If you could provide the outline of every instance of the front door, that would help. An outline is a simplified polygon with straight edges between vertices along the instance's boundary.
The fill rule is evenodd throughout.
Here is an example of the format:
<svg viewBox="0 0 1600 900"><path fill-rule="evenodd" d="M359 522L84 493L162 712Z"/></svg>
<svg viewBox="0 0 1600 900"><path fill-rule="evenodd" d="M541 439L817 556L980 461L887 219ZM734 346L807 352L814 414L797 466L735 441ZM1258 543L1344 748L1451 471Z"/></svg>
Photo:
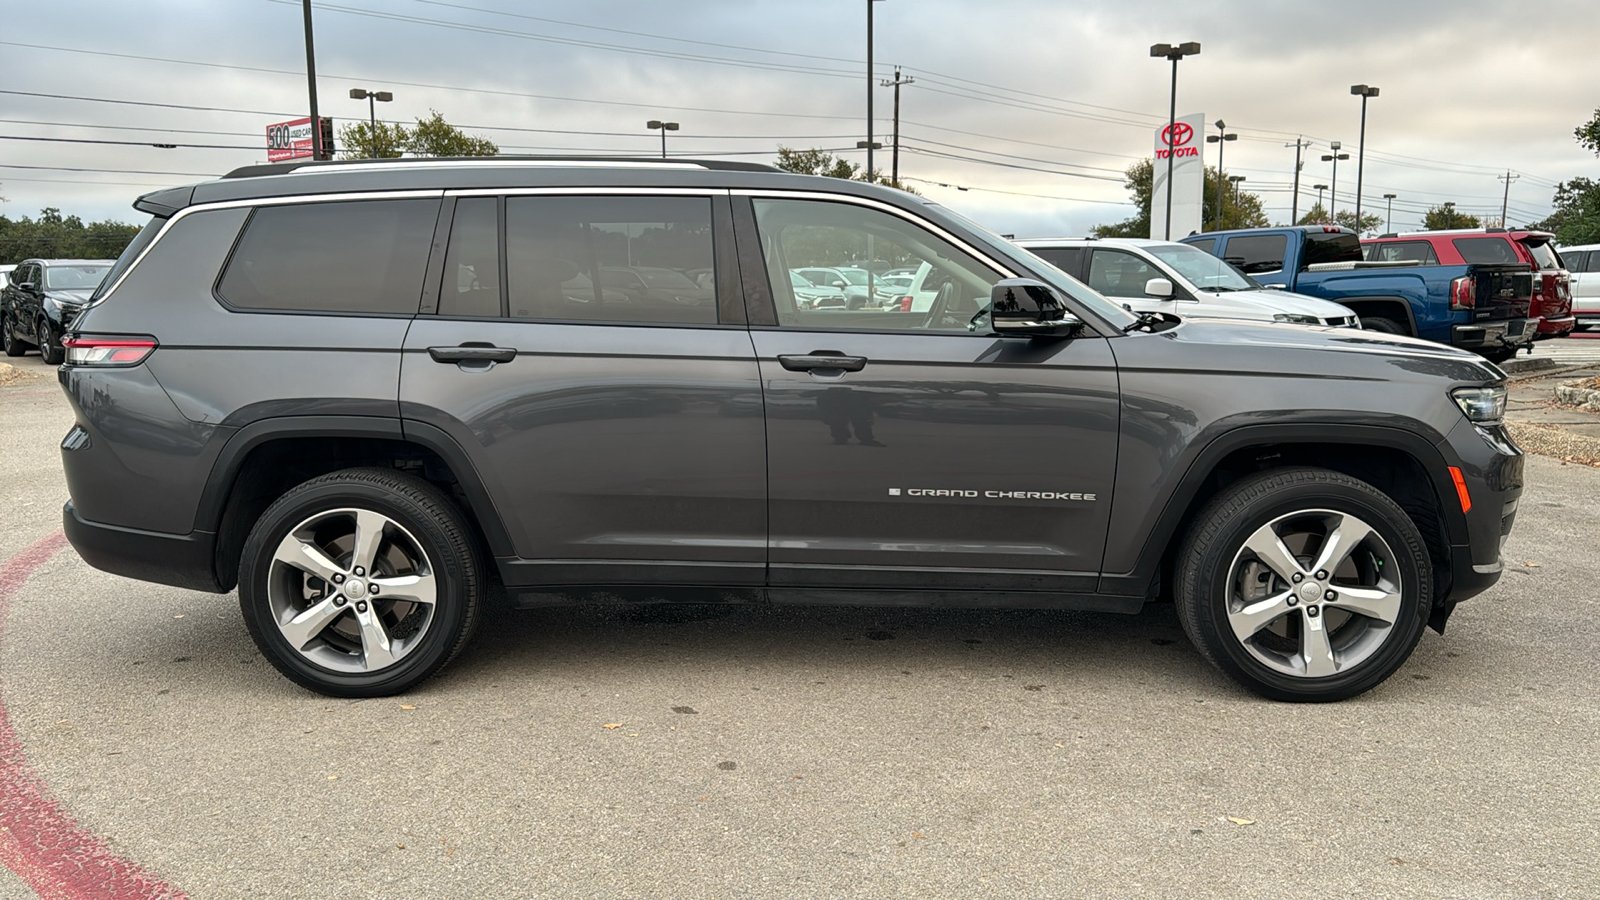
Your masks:
<svg viewBox="0 0 1600 900"><path fill-rule="evenodd" d="M510 534L501 569L512 586L647 584L761 586L766 552L765 441L759 378L732 261L727 197L711 195L567 196L536 193L510 196L465 196L455 199L437 309L416 319L406 340L401 377L402 412L408 431L424 424L443 431L469 455Z"/></svg>
<svg viewBox="0 0 1600 900"><path fill-rule="evenodd" d="M773 587L1092 592L1104 547L1117 445L1119 402L1114 361L1106 339L1092 334L1050 342L989 336L984 315L992 283L1009 273L941 236L933 225L863 203L757 196L738 242L761 248L773 308L751 318L777 324L751 327L765 391L770 505L770 577ZM852 266L880 270L932 265L937 296L929 310L802 308L789 290L791 268Z"/></svg>

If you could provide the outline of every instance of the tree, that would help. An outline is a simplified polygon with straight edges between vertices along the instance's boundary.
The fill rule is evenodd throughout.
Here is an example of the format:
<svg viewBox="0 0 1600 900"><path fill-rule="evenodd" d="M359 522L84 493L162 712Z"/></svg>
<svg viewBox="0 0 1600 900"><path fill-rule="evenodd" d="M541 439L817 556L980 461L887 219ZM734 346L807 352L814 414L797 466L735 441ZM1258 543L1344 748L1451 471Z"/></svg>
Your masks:
<svg viewBox="0 0 1600 900"><path fill-rule="evenodd" d="M26 217L14 220L0 215L0 263L15 263L28 258L66 258L115 259L140 230L136 225L107 221L85 225L79 217L71 215L63 216L58 208L45 208L37 220Z"/></svg>
<svg viewBox="0 0 1600 900"><path fill-rule="evenodd" d="M1424 217L1423 224L1424 230L1438 230L1472 228L1482 227L1482 221L1477 217L1456 211L1454 202L1445 202L1441 206L1430 207Z"/></svg>
<svg viewBox="0 0 1600 900"><path fill-rule="evenodd" d="M340 129L339 137L345 148L340 154L343 159L373 159L373 134L377 137L377 158L396 158L407 154L422 157L494 156L499 154L499 147L487 138L467 134L446 122L438 111L430 110L430 117L418 120L414 129L395 123L377 122L376 132L368 122L349 123Z"/></svg>
<svg viewBox="0 0 1600 900"><path fill-rule="evenodd" d="M1358 229L1354 210L1343 210L1334 214L1331 223L1354 230L1361 234L1375 231L1384 221L1382 216L1368 213L1361 216ZM1311 209L1294 224L1300 225L1330 224L1330 220L1326 209L1319 203L1313 205Z"/></svg>
<svg viewBox="0 0 1600 900"><path fill-rule="evenodd" d="M1133 201L1138 210L1136 215L1119 223L1098 226L1090 231L1095 237L1147 237L1152 233L1150 227L1153 160L1144 159L1128 167L1124 183L1133 196ZM1230 185L1223 192L1221 227L1225 229L1259 227L1269 224L1259 195L1237 189ZM1202 230L1215 228L1217 187L1221 177L1215 168L1208 167L1205 171L1203 202Z"/></svg>
<svg viewBox="0 0 1600 900"><path fill-rule="evenodd" d="M861 166L818 149L800 150L779 146L776 167L781 170L797 174L816 175L852 180L869 181ZM919 192L886 176L881 171L870 181L915 194Z"/></svg>
<svg viewBox="0 0 1600 900"><path fill-rule="evenodd" d="M1559 242L1565 246L1600 242L1600 182L1580 176L1558 184L1552 202L1554 212L1543 221L1530 225L1530 229L1551 231L1556 234Z"/></svg>

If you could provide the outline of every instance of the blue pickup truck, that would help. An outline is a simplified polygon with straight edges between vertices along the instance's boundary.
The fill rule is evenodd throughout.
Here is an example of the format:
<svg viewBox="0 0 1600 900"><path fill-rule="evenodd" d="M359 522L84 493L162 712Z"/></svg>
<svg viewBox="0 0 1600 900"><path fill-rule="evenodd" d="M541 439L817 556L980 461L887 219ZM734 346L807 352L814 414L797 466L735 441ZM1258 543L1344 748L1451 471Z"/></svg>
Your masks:
<svg viewBox="0 0 1600 900"><path fill-rule="evenodd" d="M1531 343L1538 323L1528 318L1534 287L1534 272L1525 264L1414 265L1407 262L1372 262L1364 260L1358 235L1349 229L1333 226L1297 226L1200 233L1181 240L1225 260L1267 286L1336 302L1356 312L1365 329L1413 336L1478 352L1493 361L1503 361Z"/></svg>

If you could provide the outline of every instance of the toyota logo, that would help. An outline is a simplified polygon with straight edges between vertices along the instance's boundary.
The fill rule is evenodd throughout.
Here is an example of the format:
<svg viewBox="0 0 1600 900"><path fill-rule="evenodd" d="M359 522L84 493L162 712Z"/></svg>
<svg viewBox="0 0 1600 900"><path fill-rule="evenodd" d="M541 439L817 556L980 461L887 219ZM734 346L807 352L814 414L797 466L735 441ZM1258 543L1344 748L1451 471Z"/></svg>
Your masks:
<svg viewBox="0 0 1600 900"><path fill-rule="evenodd" d="M1181 146L1187 144L1193 139L1194 131L1192 126L1182 121L1162 129L1161 136L1162 140L1170 146Z"/></svg>

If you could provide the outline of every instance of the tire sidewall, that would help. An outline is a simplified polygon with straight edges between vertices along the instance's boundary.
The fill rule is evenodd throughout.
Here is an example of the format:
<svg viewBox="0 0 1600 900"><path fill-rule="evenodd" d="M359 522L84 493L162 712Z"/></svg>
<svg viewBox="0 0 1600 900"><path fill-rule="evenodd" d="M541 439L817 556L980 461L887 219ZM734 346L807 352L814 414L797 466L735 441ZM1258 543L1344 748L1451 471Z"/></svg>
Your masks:
<svg viewBox="0 0 1600 900"><path fill-rule="evenodd" d="M1349 484L1330 482L1291 485L1251 502L1216 534L1204 554L1196 584L1206 592L1197 609L1203 634L1195 636L1211 645L1211 657L1231 676L1269 698L1289 700L1339 700L1362 693L1388 678L1411 654L1424 629L1431 601L1431 566L1420 534L1400 507ZM1394 552L1392 563L1401 576L1401 608L1388 636L1373 654L1349 670L1320 679L1299 678L1276 671L1257 660L1233 634L1228 618L1229 573L1234 559L1251 532L1281 516L1310 509L1327 509L1356 516L1372 527Z"/></svg>
<svg viewBox="0 0 1600 900"><path fill-rule="evenodd" d="M242 614L251 633L265 656L286 676L309 689L336 696L379 696L396 693L422 681L450 659L469 615L467 591L482 582L466 570L471 561L463 561L449 549L451 542L443 527L407 497L375 485L341 480L303 486L288 493L264 513L246 541L241 563L239 591ZM421 644L393 666L374 673L354 674L324 668L303 657L283 636L273 616L267 591L274 552L286 533L316 513L341 508L365 508L394 519L418 541L430 561L438 587L434 617ZM464 533L461 521L453 524Z"/></svg>
<svg viewBox="0 0 1600 900"><path fill-rule="evenodd" d="M60 339L57 330L48 318L40 318L37 328L39 345L41 355L47 364L58 365L64 360L64 349L59 343Z"/></svg>

